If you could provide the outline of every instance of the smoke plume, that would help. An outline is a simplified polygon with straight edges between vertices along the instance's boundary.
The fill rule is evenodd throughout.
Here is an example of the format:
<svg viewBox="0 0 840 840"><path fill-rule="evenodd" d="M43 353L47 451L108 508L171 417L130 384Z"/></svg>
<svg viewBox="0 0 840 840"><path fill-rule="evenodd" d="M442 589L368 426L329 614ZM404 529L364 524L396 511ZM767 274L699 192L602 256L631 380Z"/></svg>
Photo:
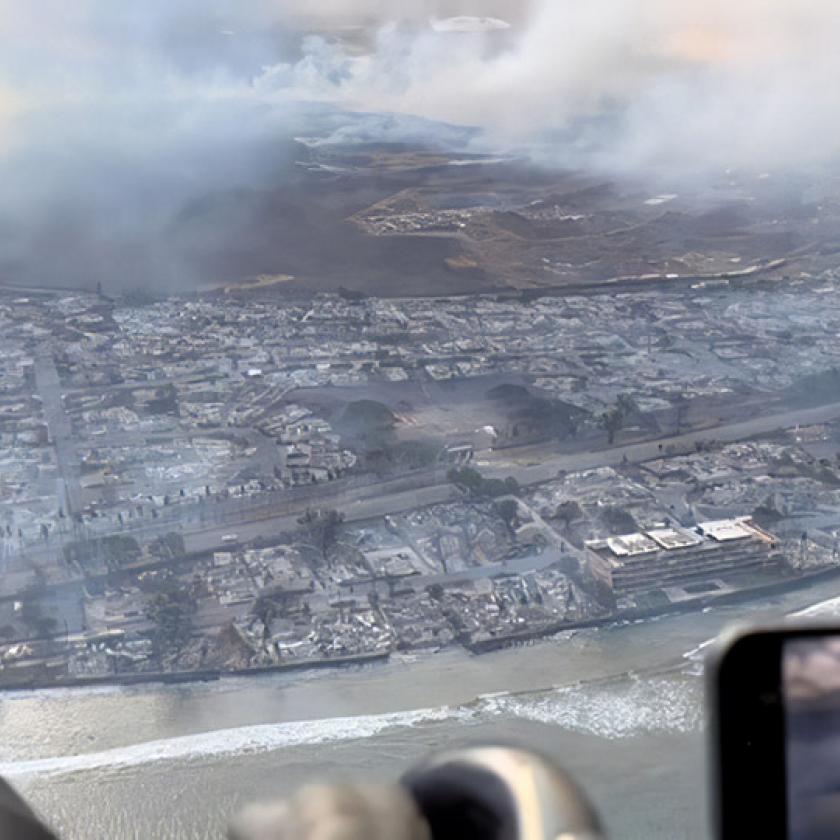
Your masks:
<svg viewBox="0 0 840 840"><path fill-rule="evenodd" d="M275 254L257 257L262 241L255 232L267 191L291 195L301 186L295 135L333 135L346 141L402 138L435 142L469 135L472 148L518 152L547 165L588 169L613 175L659 173L685 178L723 167L799 170L833 164L838 155L840 5L827 0L590 0L584 3L567 0L388 0L151 0L137 5L95 0L0 1L0 178L0 281L185 288L210 275L217 279L272 269ZM472 134L440 133L437 122L477 128ZM380 112L426 119L387 121L369 117ZM296 214L283 205L291 229Z"/></svg>

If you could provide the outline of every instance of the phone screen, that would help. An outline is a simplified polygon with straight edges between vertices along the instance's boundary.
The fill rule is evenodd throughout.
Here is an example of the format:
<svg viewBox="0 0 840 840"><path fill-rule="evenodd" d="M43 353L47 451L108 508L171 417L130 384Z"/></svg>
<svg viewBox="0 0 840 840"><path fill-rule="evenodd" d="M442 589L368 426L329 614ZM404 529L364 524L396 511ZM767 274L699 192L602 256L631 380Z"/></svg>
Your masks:
<svg viewBox="0 0 840 840"><path fill-rule="evenodd" d="M792 840L820 840L840 837L840 634L790 639L784 642L782 656L782 691L785 727L785 748L788 836Z"/></svg>

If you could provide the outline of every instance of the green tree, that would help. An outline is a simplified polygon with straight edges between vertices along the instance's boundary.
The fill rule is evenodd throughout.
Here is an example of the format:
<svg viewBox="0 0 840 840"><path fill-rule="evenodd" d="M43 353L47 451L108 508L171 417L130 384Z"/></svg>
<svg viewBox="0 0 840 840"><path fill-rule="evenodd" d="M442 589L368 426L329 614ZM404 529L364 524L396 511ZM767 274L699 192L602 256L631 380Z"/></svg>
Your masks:
<svg viewBox="0 0 840 840"><path fill-rule="evenodd" d="M180 648L190 637L192 630L192 622L196 606L187 588L180 588L174 578L163 581L158 591L151 595L147 603L147 615L155 624L153 639L159 656L168 650Z"/></svg>
<svg viewBox="0 0 840 840"><path fill-rule="evenodd" d="M555 514L557 518L569 527L573 521L583 518L584 514L582 509L576 501L572 500L567 500L558 506Z"/></svg>
<svg viewBox="0 0 840 840"><path fill-rule="evenodd" d="M618 405L609 409L601 415L600 420L601 425L606 431L608 435L608 444L613 445L617 432L622 429L625 420L623 412Z"/></svg>
<svg viewBox="0 0 840 840"><path fill-rule="evenodd" d="M461 489L473 495L479 495L483 480L481 474L473 468L469 467L451 468L447 474L447 479L452 483Z"/></svg>
<svg viewBox="0 0 840 840"><path fill-rule="evenodd" d="M517 495L520 490L519 484L514 477L508 477L504 480L496 478L485 479L478 471L470 467L451 468L447 474L448 480L471 497L492 499L507 494Z"/></svg>
<svg viewBox="0 0 840 840"><path fill-rule="evenodd" d="M310 541L320 553L322 559L326 560L336 542L340 526L345 517L343 513L333 509L313 510L309 509L297 522L303 526Z"/></svg>
<svg viewBox="0 0 840 840"><path fill-rule="evenodd" d="M616 406L621 412L624 418L628 418L632 415L638 413L639 409L635 399L630 395L626 393L622 393L617 396Z"/></svg>
<svg viewBox="0 0 840 840"><path fill-rule="evenodd" d="M272 622L278 613L278 605L272 598L265 595L260 595L256 600L252 608L252 612L260 621L263 625L263 641L267 640L270 634L270 627Z"/></svg>
<svg viewBox="0 0 840 840"><path fill-rule="evenodd" d="M632 515L623 509L613 505L607 505L601 509L600 514L601 519L613 534L622 534L633 533L638 530L638 524Z"/></svg>
<svg viewBox="0 0 840 840"><path fill-rule="evenodd" d="M442 601L444 597L444 588L438 581L427 586L426 590L430 598L435 601L438 602Z"/></svg>
<svg viewBox="0 0 840 840"><path fill-rule="evenodd" d="M514 534L514 526L518 518L518 505L516 501L512 499L506 498L495 503L494 508L510 532Z"/></svg>

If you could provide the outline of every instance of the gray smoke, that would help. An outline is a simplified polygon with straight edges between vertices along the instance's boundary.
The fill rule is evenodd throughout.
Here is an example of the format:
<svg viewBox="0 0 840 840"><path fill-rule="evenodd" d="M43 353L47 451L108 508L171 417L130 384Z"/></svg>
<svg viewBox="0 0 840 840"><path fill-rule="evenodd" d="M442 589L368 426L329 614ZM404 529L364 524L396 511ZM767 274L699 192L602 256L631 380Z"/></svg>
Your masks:
<svg viewBox="0 0 840 840"><path fill-rule="evenodd" d="M487 0L275 0L149 0L135 5L102 0L0 1L0 280L78 285L189 287L201 279L224 280L247 273L277 270L276 253L260 253L276 232L257 230L267 201L294 227L296 190L303 190L294 135L328 134L343 140L441 139L435 121L481 128L475 147L525 152L541 162L610 172L694 174L710 167L804 168L835 162L840 141L837 76L840 6L830 0L587 0ZM378 111L425 118L429 121L370 119Z"/></svg>
<svg viewBox="0 0 840 840"><path fill-rule="evenodd" d="M535 0L529 4L493 4L493 12L514 22L511 31L499 44L493 31L460 35L382 23L371 53L351 58L340 44L318 43L314 65L330 70L294 78L307 96L341 102L344 106L419 114L433 119L482 126L497 143L516 144L557 162L625 170L664 167L677 171L707 166L801 167L835 160L840 144L838 129L840 97L833 82L840 70L840 5L829 0L689 0L675 4L672 0ZM280 63L263 74L257 84L287 83L289 67Z"/></svg>

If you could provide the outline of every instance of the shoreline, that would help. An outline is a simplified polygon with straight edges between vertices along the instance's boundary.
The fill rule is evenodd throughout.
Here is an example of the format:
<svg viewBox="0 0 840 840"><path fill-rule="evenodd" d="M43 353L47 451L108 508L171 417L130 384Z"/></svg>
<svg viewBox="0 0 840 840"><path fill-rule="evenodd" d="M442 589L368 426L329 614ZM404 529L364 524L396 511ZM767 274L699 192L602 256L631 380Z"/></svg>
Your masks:
<svg viewBox="0 0 840 840"><path fill-rule="evenodd" d="M682 601L654 608L626 610L599 617L569 622L559 622L535 629L442 648L441 652L460 650L469 655L480 656L531 642L544 640L561 632L593 628L601 628L667 616L700 612L710 607L752 602L763 597L793 592L840 577L840 564L774 581L720 593L709 593ZM44 681L30 679L15 685L0 686L0 694L55 689L156 684L165 685L216 682L226 679L306 671L341 670L356 665L388 664L394 651L382 651L318 659L311 659L229 670L217 668L167 672L148 672L71 677ZM398 652L410 656L423 654L427 651Z"/></svg>
<svg viewBox="0 0 840 840"><path fill-rule="evenodd" d="M73 688L103 686L126 686L156 683L165 685L217 681L226 677L237 677L276 673L284 673L305 670L319 670L385 662L389 660L391 651L354 654L320 659L308 659L291 662L237 669L208 668L184 671L157 672L145 672L69 677L42 682L33 679L9 686L0 685L0 696L5 692L41 690L56 688Z"/></svg>
<svg viewBox="0 0 840 840"><path fill-rule="evenodd" d="M485 639L463 646L471 653L480 655L542 638L567 630L602 627L618 623L650 619L668 615L675 615L701 611L711 606L749 602L762 596L770 596L803 589L812 584L840 577L840 565L838 565L779 580L718 593L709 593L659 607L627 610L607 616L564 623L560 622L541 629Z"/></svg>

